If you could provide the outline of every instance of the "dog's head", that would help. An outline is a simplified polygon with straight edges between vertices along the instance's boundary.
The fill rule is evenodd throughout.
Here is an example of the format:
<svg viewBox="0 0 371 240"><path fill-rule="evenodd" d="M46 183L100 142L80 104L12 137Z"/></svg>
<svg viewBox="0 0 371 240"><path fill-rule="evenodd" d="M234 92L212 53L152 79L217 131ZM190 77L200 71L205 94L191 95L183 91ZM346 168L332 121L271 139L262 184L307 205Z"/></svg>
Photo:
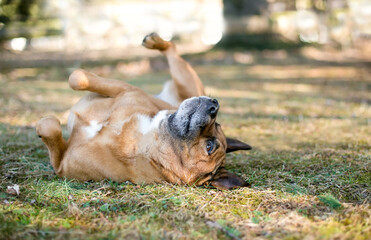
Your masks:
<svg viewBox="0 0 371 240"><path fill-rule="evenodd" d="M218 188L229 189L238 187L247 186L246 182L237 176L224 169L225 158L227 152L239 150L251 150L250 146L237 140L226 138L220 126L216 121L216 117L219 109L219 104L217 100L206 97L193 97L182 102L177 111L169 115L165 122L166 130L169 137L173 155L180 164L182 171L177 175L183 183L199 185L210 184Z"/></svg>

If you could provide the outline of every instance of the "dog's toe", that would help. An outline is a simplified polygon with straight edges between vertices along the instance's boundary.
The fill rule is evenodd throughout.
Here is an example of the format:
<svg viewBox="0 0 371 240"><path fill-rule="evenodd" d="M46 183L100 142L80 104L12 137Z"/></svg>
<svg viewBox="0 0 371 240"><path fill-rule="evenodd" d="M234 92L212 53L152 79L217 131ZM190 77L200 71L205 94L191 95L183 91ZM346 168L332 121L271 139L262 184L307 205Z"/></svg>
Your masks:
<svg viewBox="0 0 371 240"><path fill-rule="evenodd" d="M163 51L167 49L171 44L171 43L162 39L157 33L153 32L153 33L146 35L143 40L142 43L143 46L149 49L157 49L161 51Z"/></svg>
<svg viewBox="0 0 371 240"><path fill-rule="evenodd" d="M154 49L155 42L152 40L150 35L146 35L143 40L142 43L143 46L150 49Z"/></svg>

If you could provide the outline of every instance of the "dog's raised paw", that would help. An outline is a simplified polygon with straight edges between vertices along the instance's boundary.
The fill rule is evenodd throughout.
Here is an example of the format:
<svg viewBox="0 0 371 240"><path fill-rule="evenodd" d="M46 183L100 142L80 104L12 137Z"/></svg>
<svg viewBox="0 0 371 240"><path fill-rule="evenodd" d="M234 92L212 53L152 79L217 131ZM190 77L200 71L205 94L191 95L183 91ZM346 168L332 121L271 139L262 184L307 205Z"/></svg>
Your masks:
<svg viewBox="0 0 371 240"><path fill-rule="evenodd" d="M37 124L36 125L36 132L39 138L52 138L56 136L58 136L57 137L61 135L62 131L59 120L53 116L48 116L39 120Z"/></svg>
<svg viewBox="0 0 371 240"><path fill-rule="evenodd" d="M156 49L162 51L164 51L169 48L172 44L173 43L164 40L156 33L152 33L145 36L142 43L143 46L149 49Z"/></svg>

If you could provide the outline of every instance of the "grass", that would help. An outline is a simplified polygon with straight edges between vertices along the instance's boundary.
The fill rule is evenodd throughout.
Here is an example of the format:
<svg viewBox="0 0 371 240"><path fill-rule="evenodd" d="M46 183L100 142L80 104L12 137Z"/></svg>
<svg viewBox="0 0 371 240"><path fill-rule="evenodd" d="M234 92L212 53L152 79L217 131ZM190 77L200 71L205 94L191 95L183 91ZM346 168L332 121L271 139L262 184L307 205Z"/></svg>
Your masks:
<svg viewBox="0 0 371 240"><path fill-rule="evenodd" d="M68 110L83 94L69 89L66 82L70 69L11 69L0 74L0 168L0 238L11 239L80 239L117 239L121 238L140 239L252 239L371 239L371 183L370 124L371 114L370 97L371 73L366 63L354 61L318 61L295 52L279 60L271 59L277 52L264 53L260 52L239 53L217 51L195 56L188 56L203 80L210 95L217 97L221 104L219 119L227 135L246 141L254 147L253 151L233 153L227 156L227 168L251 182L253 187L229 191L164 184L140 186L129 183L119 183L108 181L83 183L56 177L49 163L47 150L35 134L34 125L41 116L52 114L66 122ZM107 77L120 78L153 93L159 91L164 80L169 78L166 70L139 69L138 74L124 75L118 66L106 66L96 67L82 66L87 69ZM6 188L18 183L20 190L20 195L7 193ZM244 58L237 54L245 54L249 62L241 62ZM163 65L160 58L151 63Z"/></svg>

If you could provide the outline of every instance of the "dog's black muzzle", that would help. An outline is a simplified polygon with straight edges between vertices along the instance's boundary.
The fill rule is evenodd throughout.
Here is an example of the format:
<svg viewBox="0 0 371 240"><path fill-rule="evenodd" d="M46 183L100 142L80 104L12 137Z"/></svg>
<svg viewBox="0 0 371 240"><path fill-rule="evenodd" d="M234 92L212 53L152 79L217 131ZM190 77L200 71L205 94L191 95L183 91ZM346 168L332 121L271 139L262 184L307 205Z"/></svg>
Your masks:
<svg viewBox="0 0 371 240"><path fill-rule="evenodd" d="M210 116L213 120L216 116L219 110L219 104L217 100L215 99L210 99L208 103L206 103L207 105L208 111L210 115Z"/></svg>
<svg viewBox="0 0 371 240"><path fill-rule="evenodd" d="M182 102L177 112L176 112L169 117L168 122L169 129L172 133L178 137L183 138L191 138L195 137L199 134L200 130L210 123L214 119L215 119L219 110L219 104L217 100L206 97L196 97L188 99Z"/></svg>

